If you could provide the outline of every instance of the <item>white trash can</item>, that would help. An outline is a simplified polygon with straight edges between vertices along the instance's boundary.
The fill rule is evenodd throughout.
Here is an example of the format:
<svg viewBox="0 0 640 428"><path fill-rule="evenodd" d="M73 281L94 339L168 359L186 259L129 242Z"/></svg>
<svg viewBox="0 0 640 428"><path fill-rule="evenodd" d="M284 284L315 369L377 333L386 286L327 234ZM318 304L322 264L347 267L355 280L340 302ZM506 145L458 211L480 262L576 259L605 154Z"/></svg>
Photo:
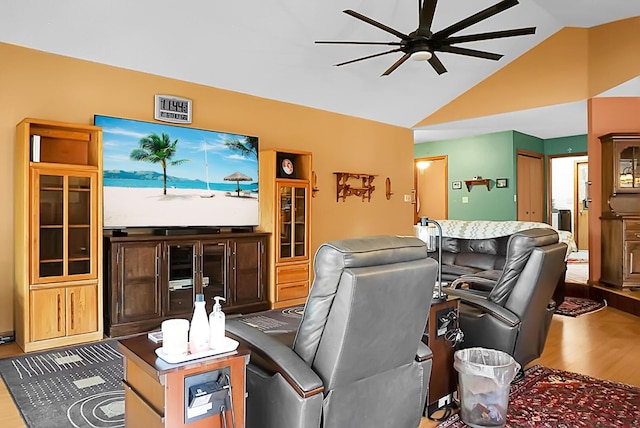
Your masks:
<svg viewBox="0 0 640 428"><path fill-rule="evenodd" d="M466 424L474 428L491 427L503 427L506 423L510 384L521 367L510 355L501 351L477 347L456 351L454 355L454 367L459 372L460 400L460 418Z"/></svg>

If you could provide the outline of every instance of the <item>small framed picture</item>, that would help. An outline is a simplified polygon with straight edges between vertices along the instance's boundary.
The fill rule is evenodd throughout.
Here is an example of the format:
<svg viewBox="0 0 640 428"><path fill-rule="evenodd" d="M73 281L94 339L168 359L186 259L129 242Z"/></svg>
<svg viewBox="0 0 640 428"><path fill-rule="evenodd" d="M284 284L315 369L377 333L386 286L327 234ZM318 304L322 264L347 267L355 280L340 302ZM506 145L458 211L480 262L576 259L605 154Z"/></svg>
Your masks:
<svg viewBox="0 0 640 428"><path fill-rule="evenodd" d="M452 184L452 189L461 189L462 187L462 181L453 181Z"/></svg>
<svg viewBox="0 0 640 428"><path fill-rule="evenodd" d="M296 156L291 154L283 153L278 153L277 160L277 178L297 178L297 172L295 169L296 160Z"/></svg>
<svg viewBox="0 0 640 428"><path fill-rule="evenodd" d="M498 178L500 179L496 179L496 188L507 188L508 186L508 179L506 178Z"/></svg>

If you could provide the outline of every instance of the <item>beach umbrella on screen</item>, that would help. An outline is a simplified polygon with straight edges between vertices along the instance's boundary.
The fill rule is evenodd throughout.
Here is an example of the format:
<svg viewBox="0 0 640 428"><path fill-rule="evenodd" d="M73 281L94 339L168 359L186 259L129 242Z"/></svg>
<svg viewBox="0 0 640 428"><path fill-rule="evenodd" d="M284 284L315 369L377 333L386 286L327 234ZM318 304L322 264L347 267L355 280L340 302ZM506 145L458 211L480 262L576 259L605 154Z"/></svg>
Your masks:
<svg viewBox="0 0 640 428"><path fill-rule="evenodd" d="M254 180L250 177L246 175L239 172L234 172L234 173L230 175L223 178L223 180L228 181L236 181L237 185L237 196L240 196L240 181L252 181Z"/></svg>

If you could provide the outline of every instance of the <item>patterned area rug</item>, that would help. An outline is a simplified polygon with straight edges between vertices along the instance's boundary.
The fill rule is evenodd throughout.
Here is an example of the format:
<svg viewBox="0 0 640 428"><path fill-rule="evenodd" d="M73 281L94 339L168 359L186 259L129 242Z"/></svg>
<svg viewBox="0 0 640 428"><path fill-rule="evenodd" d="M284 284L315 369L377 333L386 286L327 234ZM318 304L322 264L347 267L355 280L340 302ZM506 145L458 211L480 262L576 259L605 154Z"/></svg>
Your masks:
<svg viewBox="0 0 640 428"><path fill-rule="evenodd" d="M598 379L583 375L539 366L535 366L526 370L524 380L511 385L506 428L553 428L590 427L640 427L640 388L634 386ZM460 428L468 426L459 419L459 415L455 414L437 427L440 428Z"/></svg>
<svg viewBox="0 0 640 428"><path fill-rule="evenodd" d="M605 299L603 302L597 302L590 299L574 297L565 297L565 299L561 305L557 308L555 314L573 317L577 317L586 314L595 312L602 309L608 305Z"/></svg>
<svg viewBox="0 0 640 428"><path fill-rule="evenodd" d="M118 352L115 340L75 347L22 355L17 357L0 360L0 373L27 426L31 428L70 427L112 428L124 426L124 392L121 384L122 376L122 355Z"/></svg>

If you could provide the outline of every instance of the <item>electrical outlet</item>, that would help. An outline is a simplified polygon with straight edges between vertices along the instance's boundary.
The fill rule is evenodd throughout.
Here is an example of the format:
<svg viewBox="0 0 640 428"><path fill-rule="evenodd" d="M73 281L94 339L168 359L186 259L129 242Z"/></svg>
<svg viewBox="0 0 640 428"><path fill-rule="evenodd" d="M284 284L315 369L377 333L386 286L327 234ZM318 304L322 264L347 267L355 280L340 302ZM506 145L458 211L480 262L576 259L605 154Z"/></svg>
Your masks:
<svg viewBox="0 0 640 428"><path fill-rule="evenodd" d="M447 405L451 403L451 394L448 395L439 399L438 402L438 408L442 408Z"/></svg>
<svg viewBox="0 0 640 428"><path fill-rule="evenodd" d="M406 195L405 193L404 198L404 202L411 202L411 197L410 195Z"/></svg>

